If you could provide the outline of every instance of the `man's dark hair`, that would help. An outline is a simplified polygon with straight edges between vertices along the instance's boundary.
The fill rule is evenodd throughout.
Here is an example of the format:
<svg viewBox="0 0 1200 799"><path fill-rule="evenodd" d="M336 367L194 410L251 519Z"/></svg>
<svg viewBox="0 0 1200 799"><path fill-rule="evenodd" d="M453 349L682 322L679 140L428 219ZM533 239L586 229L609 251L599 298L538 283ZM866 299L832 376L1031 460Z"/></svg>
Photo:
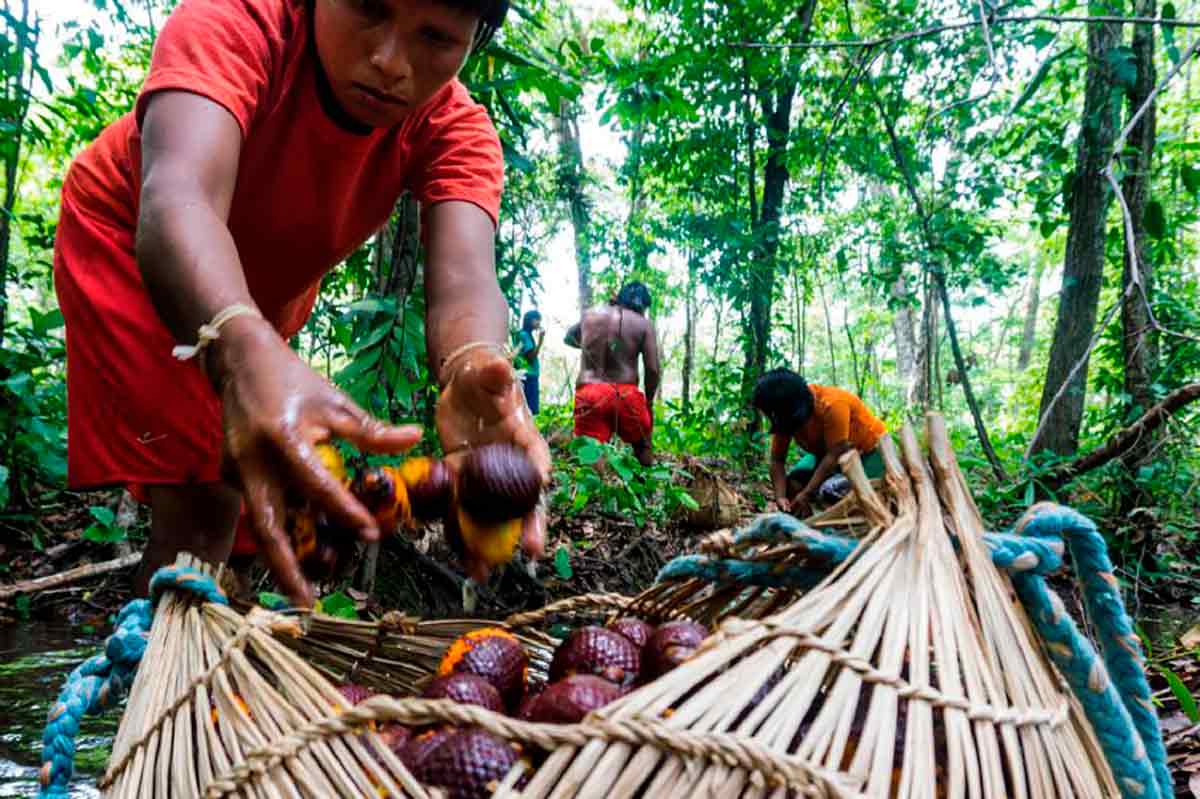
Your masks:
<svg viewBox="0 0 1200 799"><path fill-rule="evenodd" d="M472 47L472 53L477 53L486 47L503 24L509 8L509 0L440 0L444 5L480 15L480 21Z"/></svg>
<svg viewBox="0 0 1200 799"><path fill-rule="evenodd" d="M803 377L789 369L777 368L766 373L756 383L752 400L753 405L770 420L772 434L793 435L812 416L815 400L811 390Z"/></svg>
<svg viewBox="0 0 1200 799"><path fill-rule="evenodd" d="M645 314L651 303L651 296L649 291L643 283L637 281L633 281L624 285L618 294L615 303L616 304L640 314Z"/></svg>
<svg viewBox="0 0 1200 799"><path fill-rule="evenodd" d="M526 312L523 318L522 329L527 332L532 331L534 323L542 318L540 312L536 310L531 310Z"/></svg>

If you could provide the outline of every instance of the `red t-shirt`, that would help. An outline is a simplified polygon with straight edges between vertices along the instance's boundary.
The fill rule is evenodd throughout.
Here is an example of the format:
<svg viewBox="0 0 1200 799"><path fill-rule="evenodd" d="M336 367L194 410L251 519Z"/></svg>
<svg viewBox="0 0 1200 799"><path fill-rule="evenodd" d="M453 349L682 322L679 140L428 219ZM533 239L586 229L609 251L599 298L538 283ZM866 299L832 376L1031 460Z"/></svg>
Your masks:
<svg viewBox="0 0 1200 799"><path fill-rule="evenodd" d="M504 174L501 147L488 115L455 80L398 126L361 135L339 126L324 110L318 90L319 67L311 41L306 0L183 0L162 29L136 111L110 126L74 162L64 184L55 247L55 286L66 323L68 403L68 477L72 486L205 482L218 481L222 442L220 402L197 366L172 359L173 338L150 303L134 254L141 178L140 121L154 92L182 89L210 98L231 112L244 133L238 176L228 222L254 300L285 338L300 330L311 310L322 275L352 252L386 221L400 193L409 188L424 205L452 200L473 202L496 219Z"/></svg>
<svg viewBox="0 0 1200 799"><path fill-rule="evenodd" d="M286 338L299 330L310 312L321 277L375 232L387 219L401 191L410 189L424 205L449 200L469 200L497 219L503 179L503 156L497 134L484 108L472 101L462 84L455 79L397 128L377 129L364 136L339 127L322 108L316 86L318 64L312 47L306 0L183 0L167 21L155 45L150 71L134 111L107 129L75 162L67 191L80 209L130 231L136 228L140 182L140 123L152 94L165 90L186 90L218 102L236 118L244 137L229 223L254 300Z"/></svg>

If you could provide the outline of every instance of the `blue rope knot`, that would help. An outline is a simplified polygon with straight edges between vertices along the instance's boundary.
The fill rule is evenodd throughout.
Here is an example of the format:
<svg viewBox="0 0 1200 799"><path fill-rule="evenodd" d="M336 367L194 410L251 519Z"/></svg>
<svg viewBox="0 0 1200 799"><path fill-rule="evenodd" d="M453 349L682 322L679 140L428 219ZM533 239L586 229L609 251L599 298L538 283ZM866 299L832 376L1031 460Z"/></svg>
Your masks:
<svg viewBox="0 0 1200 799"><path fill-rule="evenodd" d="M213 580L193 568L165 567L155 574L150 585L151 598L130 601L118 614L114 631L106 641L103 652L85 661L69 675L57 700L49 712L43 738L42 766L40 770L41 797L66 797L73 772L76 738L83 715L98 713L124 696L131 686L146 648L155 607L166 590L189 591L205 601L226 604L227 600Z"/></svg>

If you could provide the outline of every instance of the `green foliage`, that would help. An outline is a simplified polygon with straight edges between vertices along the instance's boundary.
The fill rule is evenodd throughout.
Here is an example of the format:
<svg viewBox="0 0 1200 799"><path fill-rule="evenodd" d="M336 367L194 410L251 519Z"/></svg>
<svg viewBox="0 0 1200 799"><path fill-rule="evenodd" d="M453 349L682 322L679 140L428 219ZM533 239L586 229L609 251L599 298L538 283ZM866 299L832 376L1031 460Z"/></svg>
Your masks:
<svg viewBox="0 0 1200 799"><path fill-rule="evenodd" d="M555 465L556 483L559 487L552 501L572 515L587 509L631 519L640 527L650 521L662 522L681 507L696 507L683 485L690 475L670 464L659 461L649 467L642 467L629 447L602 443L587 436L572 440L564 457L559 458Z"/></svg>
<svg viewBox="0 0 1200 799"><path fill-rule="evenodd" d="M101 506L93 506L88 509L94 523L84 530L82 537L86 540L98 543L114 543L126 539L127 535L126 531L115 524L115 514L111 509Z"/></svg>
<svg viewBox="0 0 1200 799"><path fill-rule="evenodd" d="M355 620L359 618L354 600L342 592L334 592L318 599L314 605L314 612L334 617Z"/></svg>

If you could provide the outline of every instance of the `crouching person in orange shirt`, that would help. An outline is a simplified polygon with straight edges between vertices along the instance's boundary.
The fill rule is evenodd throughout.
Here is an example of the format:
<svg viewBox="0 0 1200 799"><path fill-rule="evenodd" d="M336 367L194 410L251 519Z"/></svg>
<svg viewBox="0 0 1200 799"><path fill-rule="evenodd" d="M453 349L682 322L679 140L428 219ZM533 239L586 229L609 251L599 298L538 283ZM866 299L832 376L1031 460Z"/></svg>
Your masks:
<svg viewBox="0 0 1200 799"><path fill-rule="evenodd" d="M834 500L847 489L837 459L852 449L859 451L866 474L872 479L882 477L884 469L882 458L876 447L887 429L855 394L836 387L808 384L799 374L787 369L774 369L760 378L755 387L752 404L769 419L771 434L771 475L775 504L779 509L802 517L810 514L814 500ZM787 465L788 452L793 441L806 453L790 471Z"/></svg>

